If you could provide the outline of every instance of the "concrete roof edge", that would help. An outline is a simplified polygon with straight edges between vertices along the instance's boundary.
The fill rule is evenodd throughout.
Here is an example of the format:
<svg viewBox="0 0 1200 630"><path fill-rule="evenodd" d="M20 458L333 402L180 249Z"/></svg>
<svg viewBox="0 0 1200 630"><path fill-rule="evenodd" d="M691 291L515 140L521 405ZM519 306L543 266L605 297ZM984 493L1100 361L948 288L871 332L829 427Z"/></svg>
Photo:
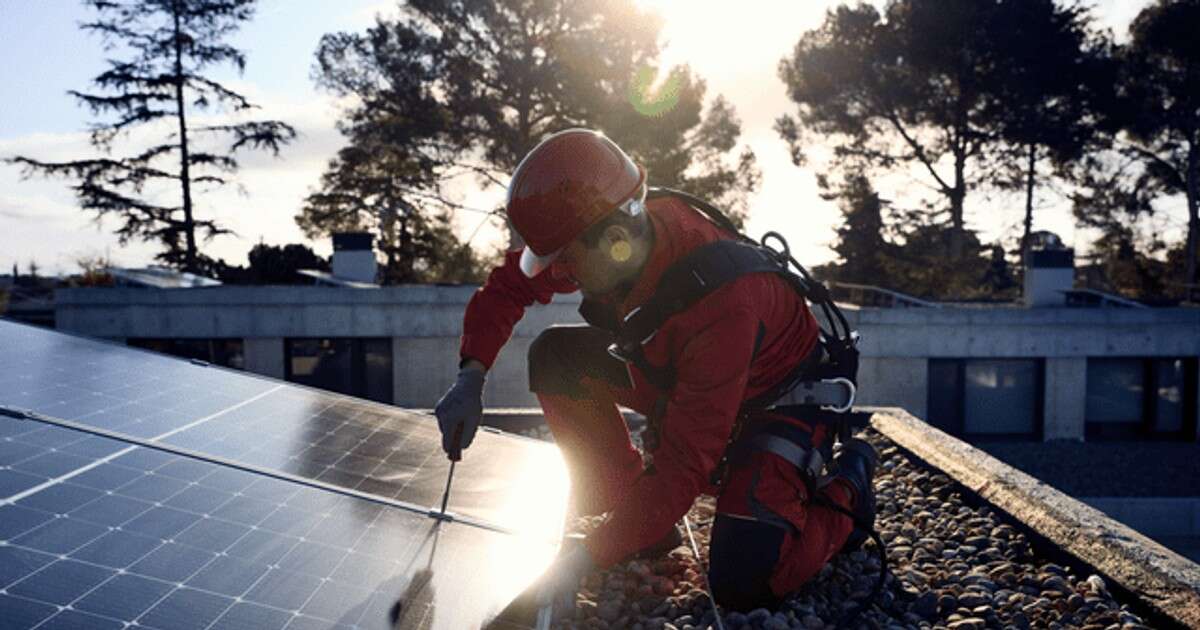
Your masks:
<svg viewBox="0 0 1200 630"><path fill-rule="evenodd" d="M898 446L942 472L988 503L1013 516L1068 555L1093 568L1139 599L1144 606L1187 627L1200 628L1200 566L1101 512L945 433L898 408L866 408L875 413L871 425Z"/></svg>

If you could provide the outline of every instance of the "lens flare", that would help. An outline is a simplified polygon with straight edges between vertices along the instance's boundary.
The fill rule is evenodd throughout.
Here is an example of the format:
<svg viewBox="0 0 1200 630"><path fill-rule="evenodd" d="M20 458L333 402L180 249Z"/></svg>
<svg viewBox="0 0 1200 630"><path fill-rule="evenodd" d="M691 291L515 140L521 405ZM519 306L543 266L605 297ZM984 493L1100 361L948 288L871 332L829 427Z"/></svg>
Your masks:
<svg viewBox="0 0 1200 630"><path fill-rule="evenodd" d="M655 67L645 66L638 70L630 86L629 97L630 103L639 114L649 117L660 117L671 111L678 104L680 91L684 81L683 71L678 69L670 72L662 81L658 81L658 72Z"/></svg>

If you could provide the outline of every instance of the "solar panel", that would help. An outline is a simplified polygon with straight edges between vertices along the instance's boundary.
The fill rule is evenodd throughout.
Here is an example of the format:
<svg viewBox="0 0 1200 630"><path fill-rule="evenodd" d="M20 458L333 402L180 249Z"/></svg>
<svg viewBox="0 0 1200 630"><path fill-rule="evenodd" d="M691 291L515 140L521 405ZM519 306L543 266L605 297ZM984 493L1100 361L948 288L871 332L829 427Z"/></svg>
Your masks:
<svg viewBox="0 0 1200 630"><path fill-rule="evenodd" d="M425 514L444 489L446 471L436 427L425 418L397 409L0 321L0 374L5 374L0 406L30 408L53 421L0 419L0 627L119 627L128 622L159 628L386 628L389 610L400 601L398 628L522 627L489 620L549 563L561 535L566 483L561 461L548 445L502 435L482 434L456 472L450 510L462 513L458 522L442 523Z"/></svg>
<svg viewBox="0 0 1200 630"><path fill-rule="evenodd" d="M384 405L219 368L0 320L0 337L6 350L0 354L0 373L8 374L0 403L127 436L366 492L426 508L439 503L450 464L440 450L441 437L432 418ZM561 532L561 518L540 517L565 505L567 482L558 452L538 442L483 431L459 463L448 511L504 529L555 537Z"/></svg>

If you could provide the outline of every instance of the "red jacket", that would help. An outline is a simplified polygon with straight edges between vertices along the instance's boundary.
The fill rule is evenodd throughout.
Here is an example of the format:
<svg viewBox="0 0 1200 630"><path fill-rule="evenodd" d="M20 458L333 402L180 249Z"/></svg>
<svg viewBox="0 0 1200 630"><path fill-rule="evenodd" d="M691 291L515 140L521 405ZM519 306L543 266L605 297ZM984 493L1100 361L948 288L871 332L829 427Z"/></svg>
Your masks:
<svg viewBox="0 0 1200 630"><path fill-rule="evenodd" d="M773 274L753 274L738 278L667 321L644 347L645 357L655 366L673 365L677 376L661 425L661 443L654 455L655 473L640 476L603 525L586 540L596 564L604 568L660 540L688 509L699 494L712 490L708 481L725 448L742 402L762 393L782 380L817 344L818 324L801 297L781 278ZM511 252L467 304L460 355L479 360L489 367L525 311L534 301L547 304L555 292L570 293L577 288L548 271L532 279L525 277L518 267L519 252ZM649 201L648 207L655 234L654 247L642 274L617 310L620 318L647 300L662 274L672 263L702 244L732 237L682 201L671 197ZM653 389L634 367L635 389Z"/></svg>

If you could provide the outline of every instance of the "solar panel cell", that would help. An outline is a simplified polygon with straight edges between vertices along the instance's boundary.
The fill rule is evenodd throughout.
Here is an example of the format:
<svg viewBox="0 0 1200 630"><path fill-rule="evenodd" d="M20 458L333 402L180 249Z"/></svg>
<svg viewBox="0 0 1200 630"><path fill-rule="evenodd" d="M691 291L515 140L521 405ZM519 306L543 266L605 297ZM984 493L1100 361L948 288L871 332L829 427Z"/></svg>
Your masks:
<svg viewBox="0 0 1200 630"><path fill-rule="evenodd" d="M75 610L63 610L38 626L38 630L117 630L125 627L123 622L86 613Z"/></svg>
<svg viewBox="0 0 1200 630"><path fill-rule="evenodd" d="M142 476L143 472L111 464L103 464L72 477L72 483L107 491L123 486Z"/></svg>
<svg viewBox="0 0 1200 630"><path fill-rule="evenodd" d="M0 630L24 630L32 627L45 620L58 611L55 606L18 597L0 594L0 610L4 610L4 615L0 616Z"/></svg>
<svg viewBox="0 0 1200 630"><path fill-rule="evenodd" d="M155 507L138 515L124 525L122 529L167 540L182 531L192 524L195 519L195 515L183 511L165 507Z"/></svg>
<svg viewBox="0 0 1200 630"><path fill-rule="evenodd" d="M202 518L173 538L180 544L188 545L216 553L224 551L251 530L248 526L210 518Z"/></svg>
<svg viewBox="0 0 1200 630"><path fill-rule="evenodd" d="M162 544L162 540L122 531L110 531L72 554L72 558L108 567L119 568L126 568L146 555Z"/></svg>
<svg viewBox="0 0 1200 630"><path fill-rule="evenodd" d="M173 583L182 583L210 562L216 557L214 553L171 542L162 545L130 567L131 572Z"/></svg>
<svg viewBox="0 0 1200 630"><path fill-rule="evenodd" d="M15 503L22 506L54 513L67 513L95 499L101 495L102 491L84 486L65 482L55 484L40 491L19 500Z"/></svg>
<svg viewBox="0 0 1200 630"><path fill-rule="evenodd" d="M126 496L150 502L162 502L180 492L188 486L188 482L148 472L142 476L121 487L120 492Z"/></svg>
<svg viewBox="0 0 1200 630"><path fill-rule="evenodd" d="M275 534L258 528L249 532L232 546L227 553L232 556L253 563L259 563L269 565L277 563L300 539Z"/></svg>
<svg viewBox="0 0 1200 630"><path fill-rule="evenodd" d="M0 506L0 539L13 539L42 525L54 517L54 515L41 511L14 505Z"/></svg>
<svg viewBox="0 0 1200 630"><path fill-rule="evenodd" d="M223 614L214 624L210 630L280 630L293 619L294 615L289 612L270 608L248 602L239 602Z"/></svg>
<svg viewBox="0 0 1200 630"><path fill-rule="evenodd" d="M12 469L44 477L51 478L59 476L91 463L92 459L61 452L56 449L12 464Z"/></svg>
<svg viewBox="0 0 1200 630"><path fill-rule="evenodd" d="M0 496L10 496L33 487L47 480L47 478L43 476L11 470L0 470Z"/></svg>
<svg viewBox="0 0 1200 630"><path fill-rule="evenodd" d="M153 507L152 504L128 498L117 494L105 493L97 498L73 510L69 515L79 519L107 526L118 526L130 521Z"/></svg>
<svg viewBox="0 0 1200 630"><path fill-rule="evenodd" d="M219 556L188 580L187 585L197 589L208 591L236 598L247 592L269 569L268 565L249 562L230 556Z"/></svg>
<svg viewBox="0 0 1200 630"><path fill-rule="evenodd" d="M138 624L163 630L204 630L235 603L234 599L189 588L181 588L173 591L138 619Z"/></svg>
<svg viewBox="0 0 1200 630"><path fill-rule="evenodd" d="M116 574L115 570L68 559L54 562L23 579L9 586L6 590L11 594L55 605L66 606Z"/></svg>
<svg viewBox="0 0 1200 630"><path fill-rule="evenodd" d="M152 606L174 589L174 585L170 583L132 574L119 574L102 584L80 599L74 606L81 610L119 620L132 620Z"/></svg>
<svg viewBox="0 0 1200 630"><path fill-rule="evenodd" d="M0 547L0 589L4 589L14 582L40 569L56 559L53 555L4 545Z"/></svg>
<svg viewBox="0 0 1200 630"><path fill-rule="evenodd" d="M68 554L94 540L108 531L107 527L68 517L52 518L44 524L14 539L13 542L22 546L53 554Z"/></svg>
<svg viewBox="0 0 1200 630"><path fill-rule="evenodd" d="M250 601L278 608L289 610L297 610L304 605L321 584L321 579L315 576L278 569L272 569L265 574L244 597Z"/></svg>

